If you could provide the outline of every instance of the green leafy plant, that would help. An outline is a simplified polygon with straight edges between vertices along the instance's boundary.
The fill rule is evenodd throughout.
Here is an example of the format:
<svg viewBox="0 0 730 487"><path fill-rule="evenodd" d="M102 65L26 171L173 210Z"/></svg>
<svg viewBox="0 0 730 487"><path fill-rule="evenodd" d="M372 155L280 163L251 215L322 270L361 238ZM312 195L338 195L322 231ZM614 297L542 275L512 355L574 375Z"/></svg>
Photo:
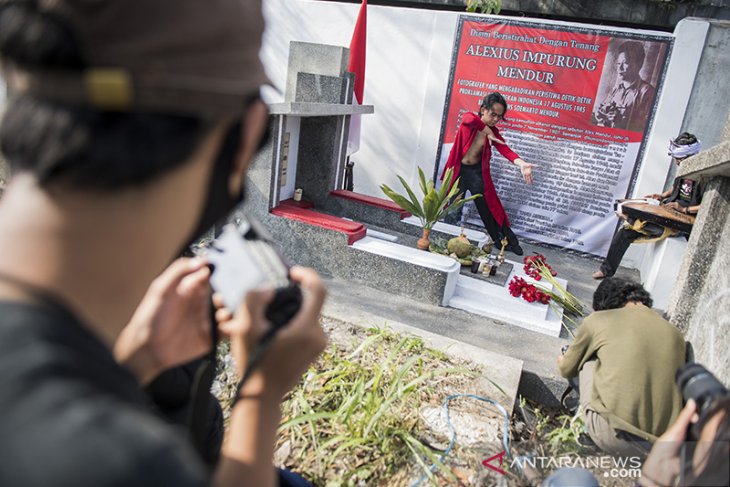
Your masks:
<svg viewBox="0 0 730 487"><path fill-rule="evenodd" d="M463 195L459 195L459 179L453 182L453 172L451 168L446 171L440 188L436 190L433 179L426 180L423 170L418 166L420 188L424 197L419 199L411 188L402 177L398 176L401 183L407 192L407 196L397 193L385 184L380 187L384 194L406 211L417 217L421 222L423 229L431 230L435 223L452 211L458 210L466 203L482 196L480 193L463 199Z"/></svg>
<svg viewBox="0 0 730 487"><path fill-rule="evenodd" d="M501 0L466 0L466 10L469 12L477 12L484 14L498 14L501 9Z"/></svg>
<svg viewBox="0 0 730 487"><path fill-rule="evenodd" d="M356 346L326 351L319 360L305 375L303 382L287 398L283 405L284 419L279 428L280 436L277 449L288 452L284 461L318 485L379 485L378 481L418 466L424 471L435 485L439 484L437 477L453 485L457 480L450 468L439 461L439 453L422 442L419 410L423 404L437 404L442 396L434 390L434 385L460 384L465 380L476 380L477 372L450 362L442 353L427 348L421 338L397 335L387 330L373 328ZM436 472L430 473L428 466L431 462L437 465Z"/></svg>
<svg viewBox="0 0 730 487"><path fill-rule="evenodd" d="M554 420L560 424L550 431L546 432L545 437L551 447L556 451L570 451L575 452L581 450L582 446L579 441L579 437L584 430L584 421L581 415L577 414L573 416L563 414L556 417Z"/></svg>
<svg viewBox="0 0 730 487"><path fill-rule="evenodd" d="M540 407L532 408L522 401L520 407L523 411L526 407L534 418L533 434L543 452L551 455L558 456L568 453L577 453L582 451L583 447L578 439L585 429L585 425L582 412L571 415L547 411L543 411Z"/></svg>

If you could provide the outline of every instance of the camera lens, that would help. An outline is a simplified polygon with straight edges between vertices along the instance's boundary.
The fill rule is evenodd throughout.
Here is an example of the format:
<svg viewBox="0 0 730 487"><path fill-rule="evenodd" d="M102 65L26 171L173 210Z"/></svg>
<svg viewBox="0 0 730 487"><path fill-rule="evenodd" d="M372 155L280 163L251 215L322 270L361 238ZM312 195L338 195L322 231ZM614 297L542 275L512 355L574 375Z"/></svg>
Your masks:
<svg viewBox="0 0 730 487"><path fill-rule="evenodd" d="M712 403L714 399L727 395L728 391L720 381L702 365L695 363L691 363L686 365L677 372L676 381L685 402L693 398L697 405L697 410L700 414Z"/></svg>

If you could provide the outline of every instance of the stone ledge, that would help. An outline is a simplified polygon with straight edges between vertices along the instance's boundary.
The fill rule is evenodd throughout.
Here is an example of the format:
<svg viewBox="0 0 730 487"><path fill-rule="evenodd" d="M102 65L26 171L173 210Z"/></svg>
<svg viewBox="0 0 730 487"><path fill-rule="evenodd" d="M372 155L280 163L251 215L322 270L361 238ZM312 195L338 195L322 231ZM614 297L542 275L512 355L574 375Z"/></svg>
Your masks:
<svg viewBox="0 0 730 487"><path fill-rule="evenodd" d="M702 176L706 177L719 176L730 177L730 141L721 143L685 160L678 168L677 175L683 177L697 177Z"/></svg>
<svg viewBox="0 0 730 487"><path fill-rule="evenodd" d="M374 113L374 105L358 105L303 102L285 102L283 103L277 103L269 105L269 110L271 115L286 115L306 117L354 115L363 114L370 114Z"/></svg>
<svg viewBox="0 0 730 487"><path fill-rule="evenodd" d="M430 268L441 272L459 274L460 264L453 259L449 257L409 247L388 241L370 237L365 237L359 241L354 243L352 247L362 250L420 266Z"/></svg>

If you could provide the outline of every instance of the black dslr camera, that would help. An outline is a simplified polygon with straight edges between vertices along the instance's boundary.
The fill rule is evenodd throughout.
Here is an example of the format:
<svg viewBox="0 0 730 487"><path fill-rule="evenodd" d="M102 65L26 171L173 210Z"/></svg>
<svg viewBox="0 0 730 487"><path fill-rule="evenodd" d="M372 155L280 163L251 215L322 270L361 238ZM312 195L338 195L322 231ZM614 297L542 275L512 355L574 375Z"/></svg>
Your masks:
<svg viewBox="0 0 730 487"><path fill-rule="evenodd" d="M714 375L701 365L696 363L689 363L677 371L676 377L676 381L685 403L690 399L693 399L697 405L697 412L700 417L700 421L690 427L688 434L688 440L698 440L700 432L697 426L702 424L703 415L707 413L718 400L728 395L728 390Z"/></svg>

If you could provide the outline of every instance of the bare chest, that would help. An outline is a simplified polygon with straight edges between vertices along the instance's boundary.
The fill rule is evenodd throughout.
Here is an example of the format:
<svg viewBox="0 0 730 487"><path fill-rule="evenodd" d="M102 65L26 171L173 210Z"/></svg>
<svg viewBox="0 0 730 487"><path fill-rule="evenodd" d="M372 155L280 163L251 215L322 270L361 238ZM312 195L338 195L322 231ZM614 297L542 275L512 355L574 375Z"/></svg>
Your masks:
<svg viewBox="0 0 730 487"><path fill-rule="evenodd" d="M478 131L471 145L462 160L462 164L471 165L477 164L481 162L482 153L486 142L486 132L482 131Z"/></svg>

